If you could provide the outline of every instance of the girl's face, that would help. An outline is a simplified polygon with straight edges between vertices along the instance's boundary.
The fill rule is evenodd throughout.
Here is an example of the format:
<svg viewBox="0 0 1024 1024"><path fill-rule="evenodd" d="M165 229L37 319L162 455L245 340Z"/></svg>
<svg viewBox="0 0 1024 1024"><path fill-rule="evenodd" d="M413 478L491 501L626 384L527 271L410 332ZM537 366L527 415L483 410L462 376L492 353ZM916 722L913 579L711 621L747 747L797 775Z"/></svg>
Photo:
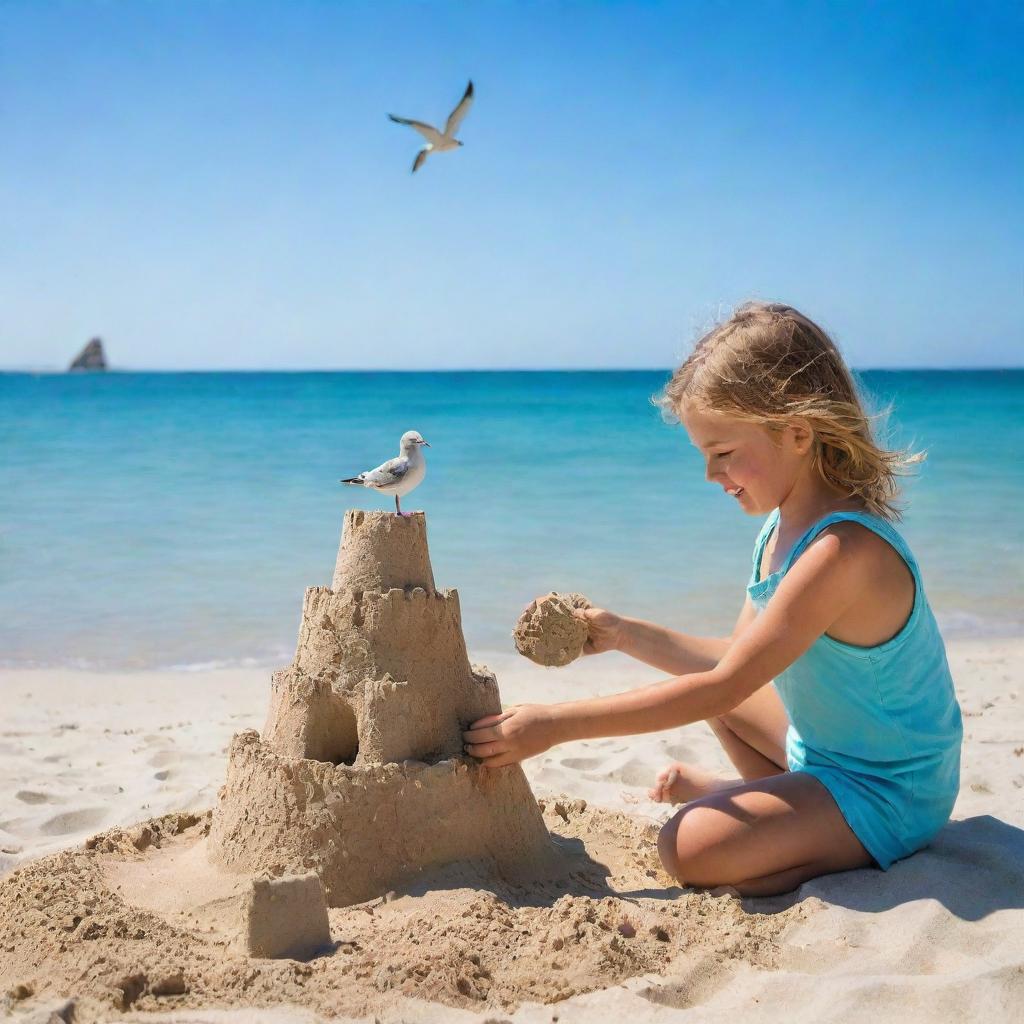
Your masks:
<svg viewBox="0 0 1024 1024"><path fill-rule="evenodd" d="M808 429L798 424L788 425L778 433L770 433L766 427L722 414L699 409L690 404L684 404L680 411L680 418L692 442L705 458L707 480L720 486L737 501L744 512L751 515L764 515L781 505L792 490L808 460L812 437Z"/></svg>

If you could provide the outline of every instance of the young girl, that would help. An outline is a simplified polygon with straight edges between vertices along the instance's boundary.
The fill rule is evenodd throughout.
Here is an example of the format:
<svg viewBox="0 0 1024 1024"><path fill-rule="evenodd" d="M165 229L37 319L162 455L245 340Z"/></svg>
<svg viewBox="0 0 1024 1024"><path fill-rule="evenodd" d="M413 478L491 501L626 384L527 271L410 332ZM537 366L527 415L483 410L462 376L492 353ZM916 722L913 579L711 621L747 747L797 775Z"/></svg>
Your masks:
<svg viewBox="0 0 1024 1024"><path fill-rule="evenodd" d="M618 649L676 678L615 696L549 705L519 705L475 722L464 735L467 751L490 767L515 763L565 741L655 731L707 720L742 778L722 780L688 764L674 764L658 775L652 797L684 806L662 828L658 848L666 870L688 887L728 886L745 896L787 892L814 876L876 864L881 869L925 846L948 820L958 792L962 723L941 637L925 596L917 563L891 521L898 520L896 474L923 456L885 451L875 443L850 373L825 331L789 306L751 302L704 337L674 375L660 400L682 423L706 462L706 479L722 487L747 515L768 516L757 539L745 604L729 639L699 638L602 610L588 609L589 654Z"/></svg>

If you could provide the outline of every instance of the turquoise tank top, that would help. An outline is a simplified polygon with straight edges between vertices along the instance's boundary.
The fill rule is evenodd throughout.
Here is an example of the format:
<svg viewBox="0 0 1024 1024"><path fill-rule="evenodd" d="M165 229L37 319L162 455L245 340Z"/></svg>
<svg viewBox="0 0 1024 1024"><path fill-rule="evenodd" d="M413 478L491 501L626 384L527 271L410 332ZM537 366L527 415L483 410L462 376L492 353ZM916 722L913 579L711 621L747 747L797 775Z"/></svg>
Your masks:
<svg viewBox="0 0 1024 1024"><path fill-rule="evenodd" d="M824 634L773 681L791 722L785 738L788 768L813 774L826 786L858 839L882 869L926 845L948 820L959 790L962 719L941 636L924 592L918 565L903 538L884 518L860 511L833 512L812 525L796 542L779 570L760 579L760 567L765 546L780 517L778 508L767 519L756 542L748 594L759 611L765 607L791 565L822 530L836 522L853 521L881 536L899 552L913 574L915 593L910 618L893 638L873 647L852 646Z"/></svg>

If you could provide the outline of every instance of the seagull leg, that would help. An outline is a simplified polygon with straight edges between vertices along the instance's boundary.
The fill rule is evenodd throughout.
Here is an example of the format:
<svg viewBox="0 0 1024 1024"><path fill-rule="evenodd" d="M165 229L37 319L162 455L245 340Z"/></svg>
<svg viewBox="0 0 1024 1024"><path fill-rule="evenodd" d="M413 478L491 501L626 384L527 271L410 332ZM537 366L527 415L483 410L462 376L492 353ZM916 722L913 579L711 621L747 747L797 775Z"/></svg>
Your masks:
<svg viewBox="0 0 1024 1024"><path fill-rule="evenodd" d="M397 514L401 516L402 515L400 507L399 497L396 493L395 497L396 509Z"/></svg>

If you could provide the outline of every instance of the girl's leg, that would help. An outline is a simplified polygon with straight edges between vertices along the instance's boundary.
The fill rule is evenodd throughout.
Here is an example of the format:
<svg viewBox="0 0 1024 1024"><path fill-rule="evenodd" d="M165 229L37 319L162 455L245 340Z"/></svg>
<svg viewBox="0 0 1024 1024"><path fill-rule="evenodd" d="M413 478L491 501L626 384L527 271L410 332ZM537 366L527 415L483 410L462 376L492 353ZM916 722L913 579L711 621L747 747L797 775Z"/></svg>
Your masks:
<svg viewBox="0 0 1024 1024"><path fill-rule="evenodd" d="M773 686L767 684L731 711L707 722L740 774L741 779L723 779L693 764L674 762L661 772L650 794L652 798L679 804L749 781L781 774L786 771L785 736L789 722L784 708ZM659 792L670 771L673 779L669 790Z"/></svg>
<svg viewBox="0 0 1024 1024"><path fill-rule="evenodd" d="M659 838L659 851L665 868L684 885L707 888L728 884L744 895L768 895L791 891L804 880L824 874L867 866L873 861L846 822L828 790L815 777L803 772L785 772L716 792L689 802L664 825Z"/></svg>
<svg viewBox="0 0 1024 1024"><path fill-rule="evenodd" d="M787 770L785 739L789 722L788 717L774 686L766 684L740 704L722 716L707 721L726 753L744 779L751 780L782 773Z"/></svg>
<svg viewBox="0 0 1024 1024"><path fill-rule="evenodd" d="M676 762L668 766L660 773L650 794L652 798L679 804L749 781L780 774L786 771L785 740L788 718L774 687L766 685L725 715L711 719L707 723L721 743L727 755L739 771L741 779L723 779L693 764ZM671 771L673 780L669 789L665 789L665 779Z"/></svg>
<svg viewBox="0 0 1024 1024"><path fill-rule="evenodd" d="M707 722L721 744L725 752L737 769L742 780L749 781L781 773L786 770L745 741L727 725L723 718L714 718Z"/></svg>

